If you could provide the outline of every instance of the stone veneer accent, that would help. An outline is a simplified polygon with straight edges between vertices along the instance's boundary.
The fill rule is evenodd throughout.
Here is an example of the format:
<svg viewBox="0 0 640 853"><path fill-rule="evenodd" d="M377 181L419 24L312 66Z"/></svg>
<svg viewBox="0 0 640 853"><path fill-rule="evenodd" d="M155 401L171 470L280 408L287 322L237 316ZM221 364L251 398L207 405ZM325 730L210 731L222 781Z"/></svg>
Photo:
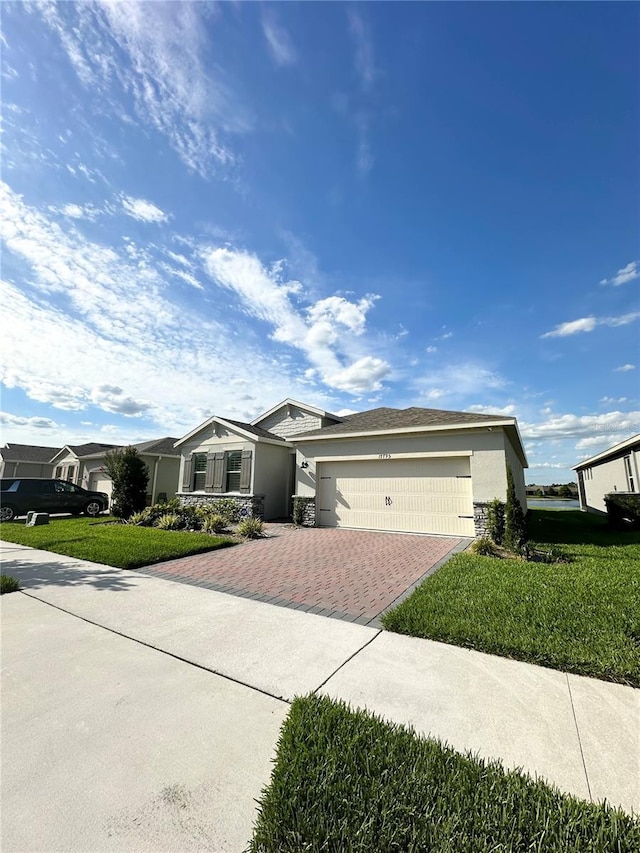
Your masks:
<svg viewBox="0 0 640 853"><path fill-rule="evenodd" d="M484 537L488 535L488 524L487 522L489 502L473 502L474 512L474 517L475 533L476 537Z"/></svg>
<svg viewBox="0 0 640 853"><path fill-rule="evenodd" d="M264 519L264 495L235 495L211 493L178 493L178 497L182 505L189 506L194 506L210 504L221 499L233 499L238 504L242 516Z"/></svg>
<svg viewBox="0 0 640 853"><path fill-rule="evenodd" d="M303 516L302 521L302 526L314 527L316 523L316 510L315 497L297 496L293 496L295 501L300 501L304 502Z"/></svg>

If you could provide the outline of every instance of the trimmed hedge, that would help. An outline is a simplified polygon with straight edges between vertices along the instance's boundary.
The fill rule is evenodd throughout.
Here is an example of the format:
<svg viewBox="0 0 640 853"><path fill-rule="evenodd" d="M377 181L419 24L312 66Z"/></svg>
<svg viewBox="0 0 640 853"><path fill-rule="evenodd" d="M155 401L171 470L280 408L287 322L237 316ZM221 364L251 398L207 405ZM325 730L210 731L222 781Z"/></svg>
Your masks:
<svg viewBox="0 0 640 853"><path fill-rule="evenodd" d="M605 503L607 511L608 521L611 528L615 530L624 530L628 529L635 530L640 530L640 494L626 493L610 493L605 496Z"/></svg>

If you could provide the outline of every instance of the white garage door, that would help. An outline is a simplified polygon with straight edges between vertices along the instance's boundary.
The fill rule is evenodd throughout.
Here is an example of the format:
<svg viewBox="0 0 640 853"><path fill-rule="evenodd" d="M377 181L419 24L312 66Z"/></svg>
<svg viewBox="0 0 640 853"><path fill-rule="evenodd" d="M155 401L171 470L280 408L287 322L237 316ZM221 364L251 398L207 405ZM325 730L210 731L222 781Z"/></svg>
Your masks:
<svg viewBox="0 0 640 853"><path fill-rule="evenodd" d="M112 490L112 481L109 476L101 472L92 472L89 479L89 490L103 492L111 496Z"/></svg>
<svg viewBox="0 0 640 853"><path fill-rule="evenodd" d="M469 457L450 458L328 462L317 465L318 483L317 513L319 525L379 530L475 536Z"/></svg>

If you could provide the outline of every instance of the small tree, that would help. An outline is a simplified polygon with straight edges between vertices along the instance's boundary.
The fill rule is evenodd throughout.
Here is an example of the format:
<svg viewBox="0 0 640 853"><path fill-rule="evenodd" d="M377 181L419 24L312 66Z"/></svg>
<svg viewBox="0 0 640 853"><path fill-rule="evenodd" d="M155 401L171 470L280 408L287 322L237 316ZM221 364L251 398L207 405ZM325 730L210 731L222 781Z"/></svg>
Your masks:
<svg viewBox="0 0 640 853"><path fill-rule="evenodd" d="M527 540L526 521L525 515L516 493L515 484L511 467L507 465L507 489L505 519L505 530L504 543L507 548L514 551L519 551L523 546Z"/></svg>
<svg viewBox="0 0 640 853"><path fill-rule="evenodd" d="M149 479L149 473L147 467L135 447L129 446L123 450L115 449L107 453L105 461L105 467L113 482L112 497L112 513L118 518L129 518L134 512L138 512L145 508L146 502L146 492Z"/></svg>
<svg viewBox="0 0 640 853"><path fill-rule="evenodd" d="M505 504L496 497L488 504L487 511L487 527L488 535L496 545L502 545L504 540L505 528Z"/></svg>
<svg viewBox="0 0 640 853"><path fill-rule="evenodd" d="M571 498L572 495L571 490L568 484L564 484L559 487L558 493L559 497L564 498Z"/></svg>

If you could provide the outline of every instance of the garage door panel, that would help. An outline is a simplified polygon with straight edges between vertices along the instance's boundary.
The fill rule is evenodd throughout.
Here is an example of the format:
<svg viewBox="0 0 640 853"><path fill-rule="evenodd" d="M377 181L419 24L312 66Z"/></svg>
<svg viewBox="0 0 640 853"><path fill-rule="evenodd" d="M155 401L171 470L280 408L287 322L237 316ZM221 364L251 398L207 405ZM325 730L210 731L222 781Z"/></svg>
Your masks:
<svg viewBox="0 0 640 853"><path fill-rule="evenodd" d="M321 525L352 527L367 529L474 536L472 493L472 483L469 475L470 463L468 458L365 461L320 464L318 520Z"/></svg>

